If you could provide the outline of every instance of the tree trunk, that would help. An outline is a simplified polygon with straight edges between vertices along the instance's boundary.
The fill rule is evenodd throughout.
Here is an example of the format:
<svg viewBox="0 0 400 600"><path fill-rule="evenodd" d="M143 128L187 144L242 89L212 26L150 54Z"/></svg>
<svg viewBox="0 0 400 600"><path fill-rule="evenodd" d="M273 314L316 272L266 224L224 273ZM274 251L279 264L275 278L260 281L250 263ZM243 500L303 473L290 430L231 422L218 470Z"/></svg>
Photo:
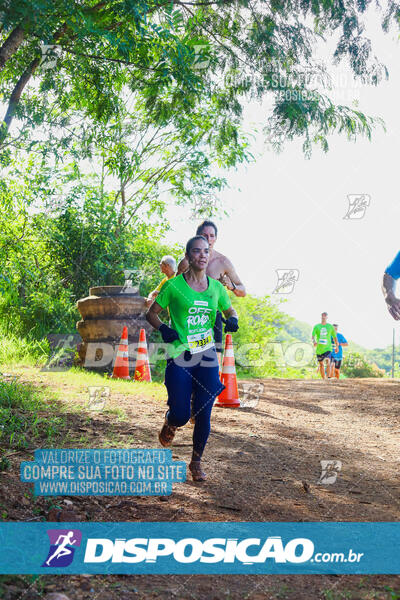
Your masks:
<svg viewBox="0 0 400 600"><path fill-rule="evenodd" d="M16 109L23 91L26 85L40 64L41 58L37 57L31 63L21 76L15 86L11 95L5 117L1 126L0 137L0 148L6 138Z"/></svg>
<svg viewBox="0 0 400 600"><path fill-rule="evenodd" d="M3 44L0 49L0 71L3 69L6 63L17 50L22 43L25 37L25 32L21 25L18 25L10 34Z"/></svg>
<svg viewBox="0 0 400 600"><path fill-rule="evenodd" d="M38 67L40 65L42 57L41 56L34 59L23 73L14 88L10 98L6 114L0 128L0 148L6 138L16 109L20 101L23 90ZM53 38L56 43L64 34L66 30L66 26L65 24L54 34Z"/></svg>

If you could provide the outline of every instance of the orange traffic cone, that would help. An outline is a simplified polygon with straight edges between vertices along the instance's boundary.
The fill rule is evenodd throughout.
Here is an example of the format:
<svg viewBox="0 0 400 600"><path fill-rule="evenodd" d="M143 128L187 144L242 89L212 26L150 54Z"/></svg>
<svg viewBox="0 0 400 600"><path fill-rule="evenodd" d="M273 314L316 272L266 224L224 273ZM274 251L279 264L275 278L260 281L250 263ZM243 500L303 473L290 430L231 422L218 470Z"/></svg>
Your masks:
<svg viewBox="0 0 400 600"><path fill-rule="evenodd" d="M232 335L227 333L226 338L221 381L225 385L225 389L222 391L214 405L217 407L224 407L235 408L240 407L240 403L238 389L235 366L234 352L233 350Z"/></svg>
<svg viewBox="0 0 400 600"><path fill-rule="evenodd" d="M113 373L111 378L130 379L129 374L129 367L128 344L128 331L127 326L124 326L114 365Z"/></svg>
<svg viewBox="0 0 400 600"><path fill-rule="evenodd" d="M137 357L135 367L134 380L139 381L146 381L151 382L151 375L148 354L147 347L145 329L140 329L138 349L137 350Z"/></svg>

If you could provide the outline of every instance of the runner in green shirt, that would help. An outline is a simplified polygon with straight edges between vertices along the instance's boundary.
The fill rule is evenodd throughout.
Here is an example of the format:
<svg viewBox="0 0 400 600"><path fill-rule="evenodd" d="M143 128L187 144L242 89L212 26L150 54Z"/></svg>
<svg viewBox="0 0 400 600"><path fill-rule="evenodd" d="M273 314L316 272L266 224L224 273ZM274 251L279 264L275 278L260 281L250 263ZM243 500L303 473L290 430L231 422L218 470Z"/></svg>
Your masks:
<svg viewBox="0 0 400 600"><path fill-rule="evenodd" d="M183 274L166 283L157 298L157 303L163 308L169 307L172 328L178 333L179 339L172 342L172 347L169 353L172 358L179 356L183 350L189 350L194 353L206 350L214 345L213 331L217 309L225 311L232 305L225 288L220 282L208 277L208 288L203 292L195 291L186 281Z"/></svg>
<svg viewBox="0 0 400 600"><path fill-rule="evenodd" d="M195 481L205 480L205 475L200 466L200 461L209 435L211 410L215 399L224 388L219 378L219 366L215 347L213 331L217 310L223 311L226 320L225 331L237 331L238 327L237 313L233 308L227 292L221 283L205 274L209 257L209 246L207 240L199 234L187 242L186 249L186 257L189 263L189 269L184 273L166 282L146 315L148 322L160 331L164 342L168 344L168 358L165 375L165 384L167 388L169 409L159 437L160 443L164 446L169 446L172 442L177 427L185 425L190 418L191 398L193 392L193 407L196 418L193 434L193 449L192 458L189 468ZM162 309L169 307L171 327L161 322L158 315Z"/></svg>
<svg viewBox="0 0 400 600"><path fill-rule="evenodd" d="M336 331L332 325L327 322L327 317L328 315L325 311L321 316L321 323L314 326L312 333L312 339L314 346L316 349L317 358L319 363L319 368L322 379L326 379L325 367L326 367L329 379L330 367L330 361L332 349L332 337L336 347L336 352L338 352L338 343Z"/></svg>

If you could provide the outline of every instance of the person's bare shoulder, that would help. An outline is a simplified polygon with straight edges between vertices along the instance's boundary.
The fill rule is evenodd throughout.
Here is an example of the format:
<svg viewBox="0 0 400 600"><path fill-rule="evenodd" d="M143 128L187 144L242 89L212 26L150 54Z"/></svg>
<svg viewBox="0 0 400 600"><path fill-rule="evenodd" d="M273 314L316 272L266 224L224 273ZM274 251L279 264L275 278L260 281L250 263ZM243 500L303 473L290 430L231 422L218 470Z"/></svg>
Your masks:
<svg viewBox="0 0 400 600"><path fill-rule="evenodd" d="M226 258L223 254L218 251L214 249L212 251L212 258L215 259Z"/></svg>
<svg viewBox="0 0 400 600"><path fill-rule="evenodd" d="M213 250L212 258L210 261L214 262L218 262L217 263L225 266L226 265L231 264L229 260L226 256L219 252L215 250Z"/></svg>
<svg viewBox="0 0 400 600"><path fill-rule="evenodd" d="M233 268L233 264L230 259L226 256L220 253L218 259L220 263L225 269L227 271Z"/></svg>
<svg viewBox="0 0 400 600"><path fill-rule="evenodd" d="M213 250L212 257L209 262L208 270L214 278L219 279L219 277L225 274L229 268L231 264L229 260L226 256L215 250Z"/></svg>

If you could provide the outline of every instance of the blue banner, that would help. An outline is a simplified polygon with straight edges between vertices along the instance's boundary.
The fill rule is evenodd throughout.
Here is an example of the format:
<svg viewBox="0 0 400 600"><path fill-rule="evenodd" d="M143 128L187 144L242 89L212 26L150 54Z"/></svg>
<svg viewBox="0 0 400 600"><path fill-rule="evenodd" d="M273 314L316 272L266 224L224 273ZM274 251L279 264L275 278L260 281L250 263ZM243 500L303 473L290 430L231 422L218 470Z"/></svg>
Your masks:
<svg viewBox="0 0 400 600"><path fill-rule="evenodd" d="M105 574L351 574L400 574L400 523L328 523L238 522L234 523L220 522L172 523L168 522L84 523L32 523L9 522L0 524L0 574L77 574L82 573Z"/></svg>

